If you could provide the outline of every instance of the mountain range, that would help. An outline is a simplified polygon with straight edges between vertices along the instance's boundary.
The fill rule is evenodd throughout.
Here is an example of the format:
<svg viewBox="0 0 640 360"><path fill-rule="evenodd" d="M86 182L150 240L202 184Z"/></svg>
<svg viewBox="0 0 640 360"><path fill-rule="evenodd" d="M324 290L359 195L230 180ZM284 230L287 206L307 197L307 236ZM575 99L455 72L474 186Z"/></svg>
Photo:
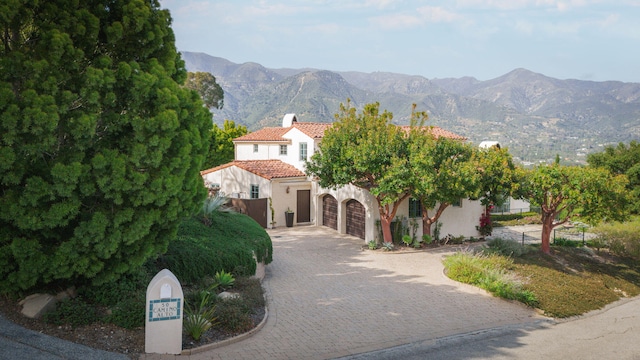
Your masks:
<svg viewBox="0 0 640 360"><path fill-rule="evenodd" d="M600 82L556 79L524 69L516 69L495 79L481 81L472 77L431 79L422 76L382 72L340 72L309 68L299 69L271 69L252 62L237 64L225 59L202 53L181 52L188 71L202 71L212 73L224 91L224 108L212 110L216 124L228 119L246 126L251 131L267 126L279 126L285 113L295 113L300 121L319 122L333 122L340 105L348 99L359 109L368 103L379 102L381 108L394 113L393 121L398 124L409 124L412 103L429 114L428 124L439 126L465 136L472 142L477 144L484 140L495 140L507 147L516 159L525 164L552 160L559 154L564 164L584 163L586 153L602 151L604 145L640 140L640 83L629 83L614 81Z"/></svg>

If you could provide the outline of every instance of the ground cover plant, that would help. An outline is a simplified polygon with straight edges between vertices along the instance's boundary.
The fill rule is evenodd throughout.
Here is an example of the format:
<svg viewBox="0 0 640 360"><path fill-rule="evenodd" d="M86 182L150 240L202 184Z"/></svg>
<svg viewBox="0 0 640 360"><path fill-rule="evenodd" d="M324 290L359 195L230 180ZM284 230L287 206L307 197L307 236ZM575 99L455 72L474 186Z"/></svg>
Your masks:
<svg viewBox="0 0 640 360"><path fill-rule="evenodd" d="M542 310L545 315L560 318L575 316L598 309L623 297L632 297L640 294L640 263L632 258L619 256L607 250L598 251L588 247L564 246L566 241L552 246L552 255L544 255L536 245L520 245L515 241L501 240L476 253L458 253L444 260L447 275L452 279L481 287L500 297L517 300ZM500 275L517 283L514 289L521 289L527 296L520 298L509 292L502 293L511 286L499 279Z"/></svg>

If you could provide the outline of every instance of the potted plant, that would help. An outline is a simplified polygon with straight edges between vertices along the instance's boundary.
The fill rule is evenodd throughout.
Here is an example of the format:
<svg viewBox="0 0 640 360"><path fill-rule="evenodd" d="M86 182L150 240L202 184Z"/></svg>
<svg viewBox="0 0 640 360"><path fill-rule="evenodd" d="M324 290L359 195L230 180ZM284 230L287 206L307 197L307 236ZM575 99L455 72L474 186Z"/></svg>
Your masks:
<svg viewBox="0 0 640 360"><path fill-rule="evenodd" d="M293 227L294 212L288 207L286 211L285 212L286 227Z"/></svg>

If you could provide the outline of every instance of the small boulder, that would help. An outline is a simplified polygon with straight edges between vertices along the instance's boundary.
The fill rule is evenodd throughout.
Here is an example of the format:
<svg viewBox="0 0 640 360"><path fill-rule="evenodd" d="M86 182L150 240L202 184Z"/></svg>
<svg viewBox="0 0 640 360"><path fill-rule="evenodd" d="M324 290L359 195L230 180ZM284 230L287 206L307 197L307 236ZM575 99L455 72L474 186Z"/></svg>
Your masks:
<svg viewBox="0 0 640 360"><path fill-rule="evenodd" d="M30 295L24 299L19 303L23 307L21 313L25 316L31 318L39 318L45 313L55 309L56 303L56 299L54 296L47 294L40 294L38 293Z"/></svg>
<svg viewBox="0 0 640 360"><path fill-rule="evenodd" d="M240 294L225 291L218 294L218 297L222 299L222 300L235 299L240 297Z"/></svg>

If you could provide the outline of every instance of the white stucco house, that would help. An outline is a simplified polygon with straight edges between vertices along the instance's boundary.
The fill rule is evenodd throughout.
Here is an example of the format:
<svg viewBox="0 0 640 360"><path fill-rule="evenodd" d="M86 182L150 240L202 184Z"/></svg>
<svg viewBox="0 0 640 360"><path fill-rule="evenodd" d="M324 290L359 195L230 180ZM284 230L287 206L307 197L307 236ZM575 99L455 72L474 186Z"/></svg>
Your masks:
<svg viewBox="0 0 640 360"><path fill-rule="evenodd" d="M317 150L325 131L332 124L298 122L295 114L286 114L280 127L268 127L235 139L235 161L200 172L206 185L217 189L231 198L250 199L262 199L266 221L261 223L266 227L285 226L285 212L289 209L294 212L294 226L302 224L330 227L341 233L354 235L366 241L380 240L379 230L375 223L380 219L376 201L368 191L349 185L336 190L322 188L311 178L304 174L305 163ZM477 228L483 208L479 202L461 198L459 203L446 209L440 219L442 236L447 235L473 237L479 236ZM407 220L414 218L418 224L417 234L422 234L420 212L417 201L408 198L400 207L396 215ZM465 138L437 127L432 127L433 135L465 140Z"/></svg>

